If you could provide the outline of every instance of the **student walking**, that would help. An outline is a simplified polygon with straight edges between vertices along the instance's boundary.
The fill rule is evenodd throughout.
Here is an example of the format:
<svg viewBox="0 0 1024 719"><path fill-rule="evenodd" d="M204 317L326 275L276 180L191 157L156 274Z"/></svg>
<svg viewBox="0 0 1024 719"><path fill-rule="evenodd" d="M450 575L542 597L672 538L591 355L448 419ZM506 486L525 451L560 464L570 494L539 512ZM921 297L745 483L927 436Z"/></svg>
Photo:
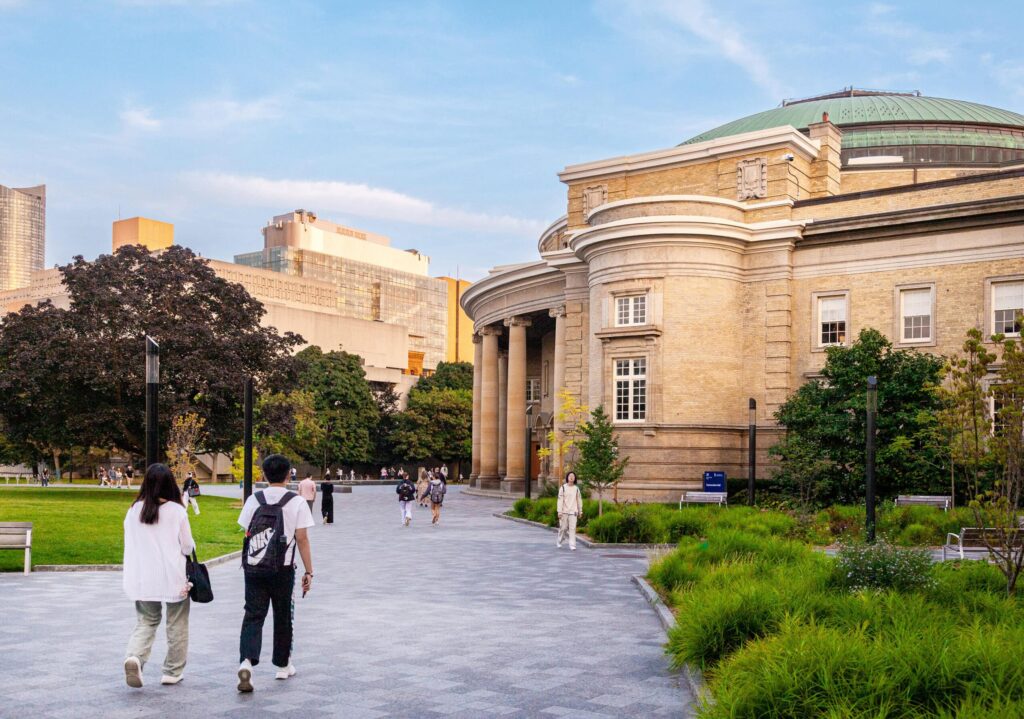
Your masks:
<svg viewBox="0 0 1024 719"><path fill-rule="evenodd" d="M310 474L307 474L305 478L298 484L298 494L306 501L312 516L312 512L316 495L316 485Z"/></svg>
<svg viewBox="0 0 1024 719"><path fill-rule="evenodd" d="M193 472L188 472L182 487L183 497L183 505L187 507L190 503L195 515L199 515L200 511L197 499L201 492L198 482L195 480Z"/></svg>
<svg viewBox="0 0 1024 719"><path fill-rule="evenodd" d="M559 487L557 503L557 512L559 520L559 529L556 547L560 548L568 535L570 550L576 551L576 533L577 519L582 515L583 503L575 472L570 471L566 474L564 483Z"/></svg>
<svg viewBox="0 0 1024 719"><path fill-rule="evenodd" d="M195 548L186 511L182 503L180 491L170 470L164 464L152 464L147 470L137 497L127 512L124 524L123 587L126 594L135 604L137 622L128 643L124 665L126 682L130 687L141 688L143 668L150 655L162 612L166 611L167 654L163 664L161 683L171 685L181 681L186 663L188 643L188 623L190 604L186 571L186 558Z"/></svg>
<svg viewBox="0 0 1024 719"><path fill-rule="evenodd" d="M127 486L130 489L132 486L132 481L134 477L134 469L132 465L128 465L125 470L125 478Z"/></svg>
<svg viewBox="0 0 1024 719"><path fill-rule="evenodd" d="M307 505L286 487L290 463L284 456L275 454L267 457L262 464L262 473L270 486L253 494L246 501L237 522L246 529L242 559L245 587L245 611L240 634L240 660L237 689L241 692L253 692L252 670L260 661L263 626L269 610L273 609L273 645L272 662L277 669L276 679L285 680L297 673L292 662L295 568L296 549L306 569L301 581L303 596L312 588L313 570L308 530L315 523Z"/></svg>
<svg viewBox="0 0 1024 719"><path fill-rule="evenodd" d="M398 496L402 523L406 526L410 525L412 518L412 504L416 497L416 488L408 477L404 477L399 483L396 488L396 492Z"/></svg>
<svg viewBox="0 0 1024 719"><path fill-rule="evenodd" d="M44 467L41 474L40 481L42 487L48 487L50 480L50 475L48 467Z"/></svg>
<svg viewBox="0 0 1024 719"><path fill-rule="evenodd" d="M420 467L418 473L418 477L416 485L416 495L418 499L418 504L422 507L426 507L427 505L425 498L428 492L429 481L426 470L422 467Z"/></svg>
<svg viewBox="0 0 1024 719"><path fill-rule="evenodd" d="M103 467L99 467L99 486L102 487L106 486L108 487L112 486L108 478L107 470Z"/></svg>
<svg viewBox="0 0 1024 719"><path fill-rule="evenodd" d="M431 504L432 518L432 524L436 525L439 521L442 506L446 490L446 485L437 477L432 477L428 485L427 493L423 497L429 496Z"/></svg>
<svg viewBox="0 0 1024 719"><path fill-rule="evenodd" d="M334 487L330 481L324 481L321 486L321 509L323 524L333 524L334 512L333 493Z"/></svg>

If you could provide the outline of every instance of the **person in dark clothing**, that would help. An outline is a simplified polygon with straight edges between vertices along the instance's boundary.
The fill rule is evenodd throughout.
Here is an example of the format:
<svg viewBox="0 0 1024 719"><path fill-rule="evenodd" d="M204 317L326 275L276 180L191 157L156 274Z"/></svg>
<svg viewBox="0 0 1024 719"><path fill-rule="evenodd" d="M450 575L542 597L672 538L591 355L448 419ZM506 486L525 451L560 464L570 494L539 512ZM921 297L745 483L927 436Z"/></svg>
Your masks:
<svg viewBox="0 0 1024 719"><path fill-rule="evenodd" d="M324 524L333 524L334 509L333 500L333 484L328 481L324 481L321 486L321 508Z"/></svg>

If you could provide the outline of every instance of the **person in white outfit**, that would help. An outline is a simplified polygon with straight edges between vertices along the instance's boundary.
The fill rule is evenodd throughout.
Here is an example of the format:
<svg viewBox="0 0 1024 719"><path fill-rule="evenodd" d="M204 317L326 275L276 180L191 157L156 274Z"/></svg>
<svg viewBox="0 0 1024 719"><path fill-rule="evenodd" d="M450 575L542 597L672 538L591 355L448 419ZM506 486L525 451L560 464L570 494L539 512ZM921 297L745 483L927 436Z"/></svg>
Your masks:
<svg viewBox="0 0 1024 719"><path fill-rule="evenodd" d="M143 668L151 652L163 610L166 614L167 654L163 664L161 683L169 686L181 682L186 662L188 643L188 624L190 604L186 571L186 558L195 548L186 511L182 503L181 493L171 472L164 464L152 464L147 470L137 498L128 510L124 523L123 589L135 605L137 623L128 642L124 664L126 683L132 688L141 688Z"/></svg>
<svg viewBox="0 0 1024 719"><path fill-rule="evenodd" d="M559 489L557 503L557 512L559 520L559 529L556 547L560 548L568 535L570 550L576 551L576 528L578 518L582 515L583 507L583 502L580 490L577 484L576 473L571 471L566 474L564 483Z"/></svg>

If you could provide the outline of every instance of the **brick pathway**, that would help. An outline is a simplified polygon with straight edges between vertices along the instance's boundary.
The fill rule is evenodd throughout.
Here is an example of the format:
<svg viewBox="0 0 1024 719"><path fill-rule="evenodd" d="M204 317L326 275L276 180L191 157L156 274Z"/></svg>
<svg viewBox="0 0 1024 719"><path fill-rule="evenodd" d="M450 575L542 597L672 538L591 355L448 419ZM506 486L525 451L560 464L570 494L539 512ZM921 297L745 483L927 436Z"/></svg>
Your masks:
<svg viewBox="0 0 1024 719"><path fill-rule="evenodd" d="M158 685L165 644L160 635L145 673L146 688L132 691L123 683L123 650L134 621L132 607L120 590L120 573L0 575L0 716L37 718L82 717L317 717L688 717L690 698L679 677L669 672L663 652L664 634L653 613L630 582L630 575L644 571L644 562L623 552L555 550L553 534L490 516L504 503L450 492L441 525L430 527L428 510L418 510L411 528L402 528L392 487L359 487L350 495L337 495L336 525L312 530L317 584L306 599L296 599L296 678L283 683L273 680L267 627L264 660L255 672L256 693L239 696L234 689L243 577L235 562L212 569L216 602L192 607L189 662L184 683L169 688Z"/></svg>

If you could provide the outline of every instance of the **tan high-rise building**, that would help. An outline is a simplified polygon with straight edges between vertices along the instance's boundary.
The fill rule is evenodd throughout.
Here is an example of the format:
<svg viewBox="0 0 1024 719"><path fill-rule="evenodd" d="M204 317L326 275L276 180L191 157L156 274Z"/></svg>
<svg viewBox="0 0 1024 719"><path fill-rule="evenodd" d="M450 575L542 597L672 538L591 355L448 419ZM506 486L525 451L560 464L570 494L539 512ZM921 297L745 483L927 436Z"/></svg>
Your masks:
<svg viewBox="0 0 1024 719"><path fill-rule="evenodd" d="M32 271L42 270L45 260L45 185L27 188L11 188L0 185L0 291L26 287L30 284Z"/></svg>
<svg viewBox="0 0 1024 719"><path fill-rule="evenodd" d="M135 217L113 222L112 248L115 252L119 248L126 245L142 245L151 251L166 249L174 244L174 228L173 224L142 217Z"/></svg>
<svg viewBox="0 0 1024 719"><path fill-rule="evenodd" d="M472 283L464 280L443 276L438 278L447 282L448 305L447 314L447 340L445 361L450 362L468 362L474 362L473 327L472 321L461 306L461 296Z"/></svg>

